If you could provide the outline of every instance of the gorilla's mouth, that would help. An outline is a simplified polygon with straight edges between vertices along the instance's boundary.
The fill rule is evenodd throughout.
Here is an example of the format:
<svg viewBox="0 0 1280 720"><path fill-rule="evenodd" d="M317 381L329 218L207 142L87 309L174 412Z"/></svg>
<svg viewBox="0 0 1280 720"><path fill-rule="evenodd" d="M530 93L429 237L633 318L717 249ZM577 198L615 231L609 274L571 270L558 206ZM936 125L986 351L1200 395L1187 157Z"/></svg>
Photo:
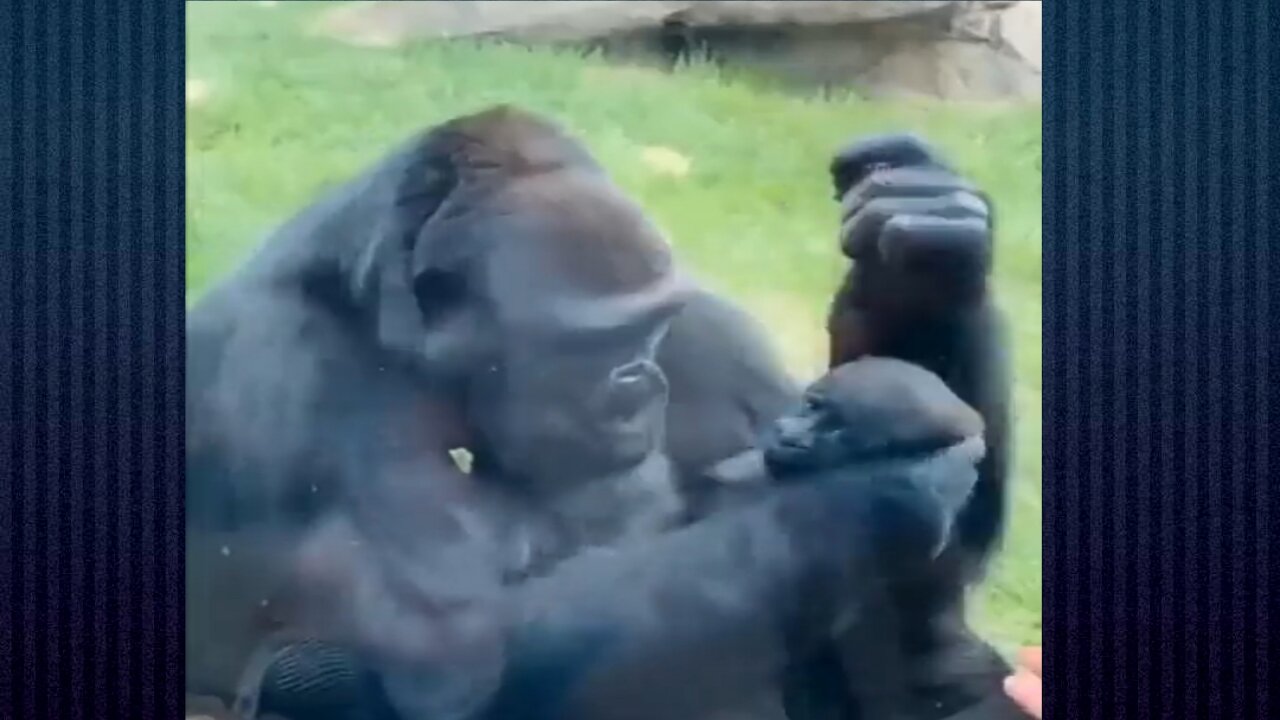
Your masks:
<svg viewBox="0 0 1280 720"><path fill-rule="evenodd" d="M648 423L641 418L622 425L616 425L603 431L592 441L577 443L577 459L596 473L612 473L627 469L641 462L653 452L656 446L655 435Z"/></svg>
<svg viewBox="0 0 1280 720"><path fill-rule="evenodd" d="M799 465L806 464L810 460L814 450L812 433L788 432L776 424L765 431L761 439L767 456L781 460L791 465Z"/></svg>
<svg viewBox="0 0 1280 720"><path fill-rule="evenodd" d="M528 478L538 483L548 482L557 485L568 484L623 472L642 463L657 449L658 436L645 423L639 423L625 432L616 432L614 428L599 428L595 432L567 435L525 436L522 440L510 440L497 446L503 448L500 472Z"/></svg>
<svg viewBox="0 0 1280 720"><path fill-rule="evenodd" d="M791 450L800 451L805 451L812 448L812 442L807 439L786 434L775 433L774 445Z"/></svg>
<svg viewBox="0 0 1280 720"><path fill-rule="evenodd" d="M767 447L763 454L766 462L776 474L789 474L818 468L820 464L815 457L810 445L787 439L778 441ZM782 468L786 469L786 473L779 473Z"/></svg>

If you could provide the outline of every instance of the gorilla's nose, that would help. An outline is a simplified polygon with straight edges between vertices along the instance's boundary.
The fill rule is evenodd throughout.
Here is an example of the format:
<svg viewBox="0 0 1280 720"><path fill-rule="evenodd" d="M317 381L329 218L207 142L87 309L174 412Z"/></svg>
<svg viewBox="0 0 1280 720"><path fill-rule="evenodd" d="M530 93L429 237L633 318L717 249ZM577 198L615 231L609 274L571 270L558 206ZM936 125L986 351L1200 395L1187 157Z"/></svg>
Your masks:
<svg viewBox="0 0 1280 720"><path fill-rule="evenodd" d="M813 441L813 429L811 423L802 418L784 416L775 421L776 440L779 445L787 448L801 450L811 448Z"/></svg>
<svg viewBox="0 0 1280 720"><path fill-rule="evenodd" d="M649 406L656 398L666 390L665 378L656 364L649 360L641 359L620 366L611 371L607 380L602 410L606 417L612 419L623 420L636 416Z"/></svg>

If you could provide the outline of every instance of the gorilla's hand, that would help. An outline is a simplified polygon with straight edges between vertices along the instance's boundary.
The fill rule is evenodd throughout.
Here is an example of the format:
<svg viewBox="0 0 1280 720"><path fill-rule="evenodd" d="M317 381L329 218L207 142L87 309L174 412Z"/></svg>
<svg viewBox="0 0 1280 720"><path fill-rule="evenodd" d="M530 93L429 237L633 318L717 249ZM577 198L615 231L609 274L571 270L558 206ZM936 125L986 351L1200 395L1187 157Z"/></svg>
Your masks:
<svg viewBox="0 0 1280 720"><path fill-rule="evenodd" d="M950 169L924 141L912 135L884 135L861 140L838 154L830 168L842 214L841 241L843 252L856 262L853 303L868 310L885 312L900 320L928 318L949 310L970 306L983 298L992 261L992 215L989 200L973 184Z"/></svg>

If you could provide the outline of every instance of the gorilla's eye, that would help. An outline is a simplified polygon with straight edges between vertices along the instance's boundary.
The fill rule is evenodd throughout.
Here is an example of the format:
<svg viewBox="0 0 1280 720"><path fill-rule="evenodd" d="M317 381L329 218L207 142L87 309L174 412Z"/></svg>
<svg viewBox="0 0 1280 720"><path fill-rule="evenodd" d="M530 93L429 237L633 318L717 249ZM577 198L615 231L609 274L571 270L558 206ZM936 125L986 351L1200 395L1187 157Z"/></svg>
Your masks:
<svg viewBox="0 0 1280 720"><path fill-rule="evenodd" d="M804 413L810 417L814 430L826 431L843 427L844 421L836 410L830 399L818 394L806 396L804 400Z"/></svg>
<svg viewBox="0 0 1280 720"><path fill-rule="evenodd" d="M419 310L428 325L464 302L467 296L467 290L465 280L460 274L441 270L427 270L414 277L413 291Z"/></svg>

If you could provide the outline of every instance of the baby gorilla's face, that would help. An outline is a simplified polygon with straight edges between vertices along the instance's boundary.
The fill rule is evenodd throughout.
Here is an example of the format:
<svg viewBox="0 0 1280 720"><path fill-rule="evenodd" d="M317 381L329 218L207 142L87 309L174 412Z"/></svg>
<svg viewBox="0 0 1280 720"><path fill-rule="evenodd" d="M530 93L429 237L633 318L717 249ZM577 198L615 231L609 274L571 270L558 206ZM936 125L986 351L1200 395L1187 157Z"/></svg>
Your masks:
<svg viewBox="0 0 1280 720"><path fill-rule="evenodd" d="M936 375L916 365L892 359L867 357L834 369L807 389L802 407L778 420L765 440L764 452L767 465L774 476L805 473L879 459L906 458L935 452L981 434L984 426L978 413L957 397Z"/></svg>

